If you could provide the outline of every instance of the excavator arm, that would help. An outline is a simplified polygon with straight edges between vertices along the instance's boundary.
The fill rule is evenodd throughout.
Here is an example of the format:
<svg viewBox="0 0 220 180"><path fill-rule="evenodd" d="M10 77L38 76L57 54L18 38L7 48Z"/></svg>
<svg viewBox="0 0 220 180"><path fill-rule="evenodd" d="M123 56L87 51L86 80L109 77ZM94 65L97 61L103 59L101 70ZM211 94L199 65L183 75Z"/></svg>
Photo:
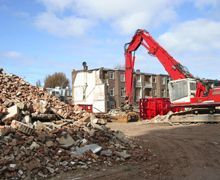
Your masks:
<svg viewBox="0 0 220 180"><path fill-rule="evenodd" d="M194 78L192 74L182 65L176 60L162 47L157 43L147 31L140 29L138 30L137 30L130 43L125 44L125 58L126 62L125 65L126 71L125 69L126 87L126 95L131 103L132 99L132 95L133 79L133 75L135 60L135 51L142 45L147 49L149 54L155 56L160 62L168 73L171 79L174 80L190 78ZM203 95L206 89L201 82L198 82L197 86L197 90L196 95L198 97Z"/></svg>

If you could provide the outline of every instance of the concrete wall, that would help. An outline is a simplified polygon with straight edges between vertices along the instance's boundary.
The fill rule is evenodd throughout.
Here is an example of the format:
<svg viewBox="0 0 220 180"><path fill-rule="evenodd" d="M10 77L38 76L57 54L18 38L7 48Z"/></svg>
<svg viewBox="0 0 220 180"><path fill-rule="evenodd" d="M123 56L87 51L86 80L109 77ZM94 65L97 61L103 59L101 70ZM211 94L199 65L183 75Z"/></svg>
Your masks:
<svg viewBox="0 0 220 180"><path fill-rule="evenodd" d="M98 71L89 71L75 72L74 70L72 74L73 78L73 86L73 90L72 94L73 98L73 103L76 104L92 104L93 106L93 112L107 112L106 101L106 88L105 83L102 82L100 78L100 70L96 70Z"/></svg>

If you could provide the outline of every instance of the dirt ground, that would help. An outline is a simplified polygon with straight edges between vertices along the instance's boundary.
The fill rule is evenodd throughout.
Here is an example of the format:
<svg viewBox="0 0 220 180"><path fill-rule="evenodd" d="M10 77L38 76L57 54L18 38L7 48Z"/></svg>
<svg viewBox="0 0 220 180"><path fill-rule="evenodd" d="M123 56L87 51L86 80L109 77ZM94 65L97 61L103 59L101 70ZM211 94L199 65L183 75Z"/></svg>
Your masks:
<svg viewBox="0 0 220 180"><path fill-rule="evenodd" d="M146 160L131 160L121 164L115 165L111 167L97 167L87 170L82 170L69 173L58 176L53 179L70 179L74 180L81 179L135 179L178 180L184 179L195 180L220 180L220 124L181 125L175 126L161 125L157 124L151 125L141 122L137 123L110 123L108 126L116 130L120 130L144 147L148 148L151 153Z"/></svg>

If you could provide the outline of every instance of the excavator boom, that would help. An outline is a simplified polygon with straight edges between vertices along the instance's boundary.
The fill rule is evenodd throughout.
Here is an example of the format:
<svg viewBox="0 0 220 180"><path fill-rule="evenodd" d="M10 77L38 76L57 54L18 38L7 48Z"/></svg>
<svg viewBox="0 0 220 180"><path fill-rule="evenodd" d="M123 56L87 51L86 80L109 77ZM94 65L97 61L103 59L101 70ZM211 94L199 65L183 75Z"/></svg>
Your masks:
<svg viewBox="0 0 220 180"><path fill-rule="evenodd" d="M201 80L197 79L182 65L176 60L160 45L153 38L146 30L138 29L132 39L133 40L125 45L125 65L126 91L126 95L131 103L133 99L132 95L133 83L133 76L135 61L135 52L141 45L145 47L150 55L155 56L163 66L169 75L172 80L169 85L170 85L170 93L171 101L176 102L173 104L181 104L186 107L190 107L192 103L196 105L203 103L208 103L208 104L212 103L216 104L220 104L220 95L219 90L211 89L207 89L205 85Z"/></svg>
<svg viewBox="0 0 220 180"><path fill-rule="evenodd" d="M126 82L128 82L126 85L126 94L129 98L131 101L132 95L133 75L134 66L135 62L135 52L142 44L148 51L148 53L152 55L157 57L160 62L168 73L172 80L182 79L189 78L194 78L192 74L190 73L176 60L162 47L157 43L147 31L139 29L140 30L137 30L130 43L125 44L125 48L126 70Z"/></svg>

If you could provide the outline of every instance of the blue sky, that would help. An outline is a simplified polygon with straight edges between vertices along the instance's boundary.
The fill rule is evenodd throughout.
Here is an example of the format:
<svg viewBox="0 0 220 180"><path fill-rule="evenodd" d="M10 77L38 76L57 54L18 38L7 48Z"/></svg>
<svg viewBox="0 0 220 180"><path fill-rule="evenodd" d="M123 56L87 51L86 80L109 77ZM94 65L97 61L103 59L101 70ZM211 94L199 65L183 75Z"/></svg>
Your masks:
<svg viewBox="0 0 220 180"><path fill-rule="evenodd" d="M1 41L0 46L0 67L3 67L7 72L17 74L33 84L38 80L43 81L46 75L56 72L65 72L70 79L72 69L81 69L83 60L88 63L89 68L105 67L110 68L124 64L124 54L123 49L125 43L130 41L136 29L141 28L148 30L157 41L174 57L183 64L187 66L191 73L202 78L207 78L220 79L220 74L219 70L220 64L220 0L156 0L152 1L148 0L113 0L109 1L105 0L19 0L0 0L0 37ZM160 63L154 58L149 56L147 52L144 48L140 48L136 53L137 59L135 67L143 72L156 73L166 73Z"/></svg>

